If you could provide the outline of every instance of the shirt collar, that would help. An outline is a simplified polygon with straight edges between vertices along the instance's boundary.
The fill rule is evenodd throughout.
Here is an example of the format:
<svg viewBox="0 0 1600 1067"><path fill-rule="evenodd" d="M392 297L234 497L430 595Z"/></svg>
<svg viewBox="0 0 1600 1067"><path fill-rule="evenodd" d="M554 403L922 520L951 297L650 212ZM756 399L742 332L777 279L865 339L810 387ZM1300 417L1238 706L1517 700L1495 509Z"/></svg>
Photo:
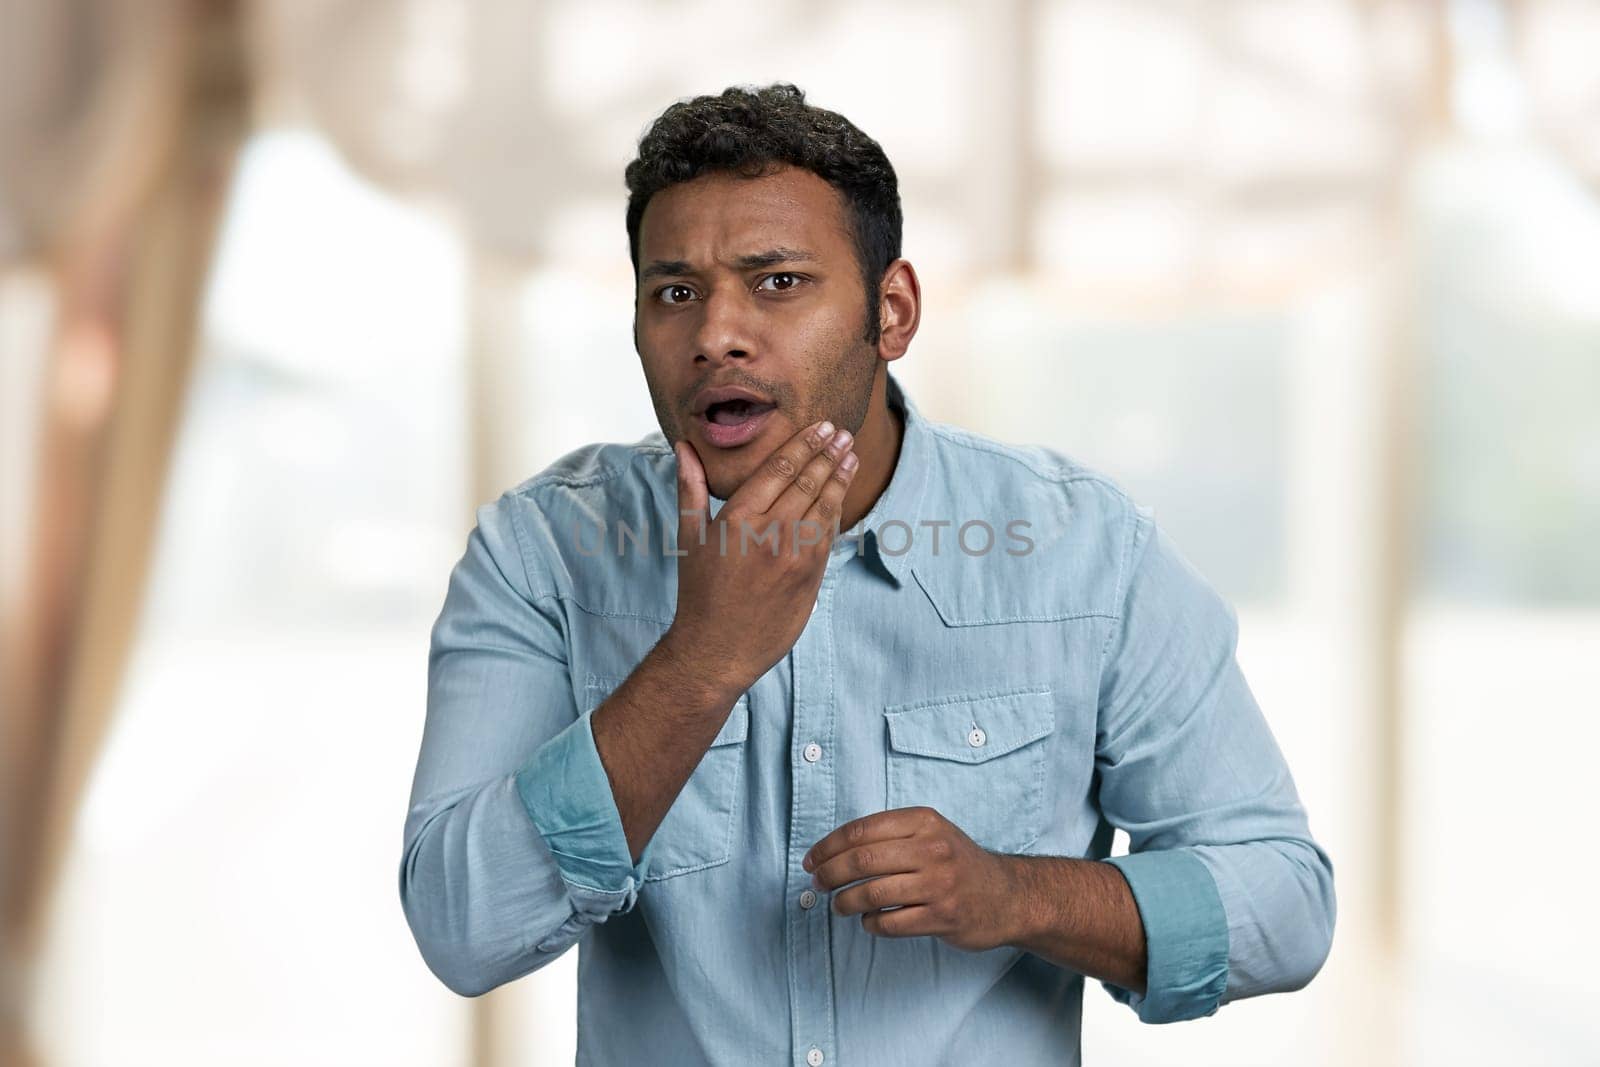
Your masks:
<svg viewBox="0 0 1600 1067"><path fill-rule="evenodd" d="M889 482L864 517L836 539L831 550L833 558L859 554L881 569L899 586L927 533L917 528L927 483L930 454L929 430L925 418L892 373L885 372L887 404L901 415L903 428L899 454ZM726 500L709 494L709 511L714 518ZM880 530L886 545L879 545Z"/></svg>

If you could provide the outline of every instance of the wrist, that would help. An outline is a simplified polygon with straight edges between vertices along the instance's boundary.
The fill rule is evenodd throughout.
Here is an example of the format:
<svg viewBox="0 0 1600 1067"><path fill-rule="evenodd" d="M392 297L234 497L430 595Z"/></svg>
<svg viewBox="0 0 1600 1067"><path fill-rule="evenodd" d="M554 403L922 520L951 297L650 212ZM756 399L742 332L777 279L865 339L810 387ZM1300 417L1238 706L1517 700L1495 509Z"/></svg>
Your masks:
<svg viewBox="0 0 1600 1067"><path fill-rule="evenodd" d="M996 858L1001 875L1002 897L997 912L1000 920L1002 944L1024 948L1036 937L1041 924L1038 915L1041 904L1037 878L1030 866L1030 857L997 853Z"/></svg>
<svg viewBox="0 0 1600 1067"><path fill-rule="evenodd" d="M1078 858L1050 856L1006 855L1001 857L1006 874L1008 906L1002 909L1006 944L1029 949L1046 941L1057 943L1075 941L1087 935L1086 924L1093 924L1092 902L1097 896L1097 862Z"/></svg>
<svg viewBox="0 0 1600 1067"><path fill-rule="evenodd" d="M686 639L682 632L673 625L652 650L652 654L671 675L677 688L688 695L694 704L723 707L730 706L752 683L743 681L726 665L698 651L700 643Z"/></svg>

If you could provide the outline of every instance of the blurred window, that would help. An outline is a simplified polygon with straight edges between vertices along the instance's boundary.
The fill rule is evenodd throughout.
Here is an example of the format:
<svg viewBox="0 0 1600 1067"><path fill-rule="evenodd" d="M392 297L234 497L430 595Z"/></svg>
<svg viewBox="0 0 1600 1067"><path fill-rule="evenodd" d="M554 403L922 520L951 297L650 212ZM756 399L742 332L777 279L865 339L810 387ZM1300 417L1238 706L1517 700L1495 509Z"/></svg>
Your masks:
<svg viewBox="0 0 1600 1067"><path fill-rule="evenodd" d="M47 1046L57 1063L406 1064L427 1067L463 1062L468 1051L466 1009L427 972L412 944L395 889L402 818L424 712L426 634L463 541L462 367L464 252L448 228L362 184L315 135L287 130L259 134L246 149L226 219L205 312L203 358L193 385L166 500L144 620L119 713L85 801L48 969Z"/></svg>

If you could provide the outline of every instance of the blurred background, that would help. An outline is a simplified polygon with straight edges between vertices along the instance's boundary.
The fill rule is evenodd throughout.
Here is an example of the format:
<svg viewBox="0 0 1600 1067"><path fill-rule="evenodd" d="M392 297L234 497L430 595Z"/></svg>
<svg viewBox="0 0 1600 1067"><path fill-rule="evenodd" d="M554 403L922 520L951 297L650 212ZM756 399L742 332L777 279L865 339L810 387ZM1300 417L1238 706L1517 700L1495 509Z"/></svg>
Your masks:
<svg viewBox="0 0 1600 1067"><path fill-rule="evenodd" d="M541 1065L573 1062L576 953L476 1001L453 996L425 970L398 906L401 831L424 714L427 635L479 504L589 440L631 441L657 428L633 348L622 170L647 123L676 98L789 80L881 141L901 176L907 254L925 282L922 330L896 373L927 414L1012 441L1046 443L1114 476L1143 501L1240 613L1240 658L1336 867L1341 916L1331 959L1304 993L1237 1003L1202 1022L1148 1028L1090 983L1084 1041L1087 1062L1133 1064L1600 1064L1593 762L1600 731L1600 4L1573 0L1048 0L764 3L459 0L5 0L0 9L0 738L0 1063L52 1065Z"/></svg>

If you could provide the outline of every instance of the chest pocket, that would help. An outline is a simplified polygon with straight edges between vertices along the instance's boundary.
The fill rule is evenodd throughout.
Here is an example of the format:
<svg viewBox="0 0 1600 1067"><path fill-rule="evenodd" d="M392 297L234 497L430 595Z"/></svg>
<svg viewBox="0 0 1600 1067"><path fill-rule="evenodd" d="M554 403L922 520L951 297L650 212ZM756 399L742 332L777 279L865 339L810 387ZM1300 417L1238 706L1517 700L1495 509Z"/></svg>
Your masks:
<svg viewBox="0 0 1600 1067"><path fill-rule="evenodd" d="M884 713L888 732L887 773L888 807L892 808L921 805L933 807L986 850L1004 853L1020 852L1042 837L1048 806L1044 796L1047 738L1055 729L1055 714L1049 686L1031 687L886 706Z"/></svg>
<svg viewBox="0 0 1600 1067"><path fill-rule="evenodd" d="M743 694L733 706L726 721L658 827L650 845L651 858L646 868L645 882L658 881L727 863L731 855L740 799L749 721L748 694ZM586 712L598 707L623 680L589 675L586 681L584 707Z"/></svg>

